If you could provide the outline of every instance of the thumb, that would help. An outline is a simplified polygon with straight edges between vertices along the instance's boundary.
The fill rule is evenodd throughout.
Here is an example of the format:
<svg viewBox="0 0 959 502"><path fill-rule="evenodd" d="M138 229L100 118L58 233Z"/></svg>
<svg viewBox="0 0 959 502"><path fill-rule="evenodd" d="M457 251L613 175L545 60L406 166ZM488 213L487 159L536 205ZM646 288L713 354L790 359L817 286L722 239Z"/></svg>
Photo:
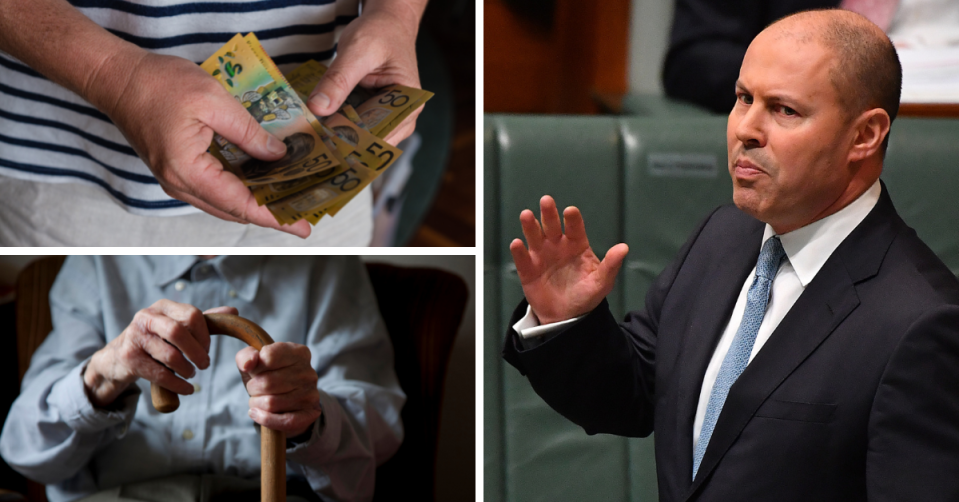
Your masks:
<svg viewBox="0 0 959 502"><path fill-rule="evenodd" d="M235 360L245 385L250 379L252 374L259 364L259 352L251 346L248 346L236 353Z"/></svg>
<svg viewBox="0 0 959 502"><path fill-rule="evenodd" d="M376 51L367 51L357 50L353 43L346 46L341 44L338 48L339 52L308 99L308 106L313 113L319 116L329 116L338 110L352 91L362 79L374 71L382 62L382 58L377 56Z"/></svg>
<svg viewBox="0 0 959 502"><path fill-rule="evenodd" d="M607 286L611 290L612 286L628 252L628 246L624 243L620 243L611 248L607 253L600 265L603 270Z"/></svg>
<svg viewBox="0 0 959 502"><path fill-rule="evenodd" d="M212 113L206 122L213 130L248 154L258 159L270 161L277 160L286 154L287 148L283 142L267 132L245 108L235 100L227 98L210 108L216 112Z"/></svg>
<svg viewBox="0 0 959 502"><path fill-rule="evenodd" d="M203 314L227 314L238 315L238 311L235 307L223 306L215 307L204 311Z"/></svg>

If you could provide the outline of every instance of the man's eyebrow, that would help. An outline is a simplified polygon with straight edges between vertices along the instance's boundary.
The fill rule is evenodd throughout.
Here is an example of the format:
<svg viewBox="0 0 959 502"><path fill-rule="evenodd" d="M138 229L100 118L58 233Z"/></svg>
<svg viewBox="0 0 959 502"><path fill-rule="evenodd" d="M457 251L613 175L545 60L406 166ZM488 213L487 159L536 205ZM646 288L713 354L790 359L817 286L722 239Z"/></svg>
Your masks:
<svg viewBox="0 0 959 502"><path fill-rule="evenodd" d="M769 94L765 96L765 100L770 103L775 104L785 104L793 106L799 105L803 102L797 97L786 94Z"/></svg>
<svg viewBox="0 0 959 502"><path fill-rule="evenodd" d="M764 101L775 104L778 103L797 104L801 101L796 97L787 94L771 93L769 94L764 94L763 97ZM745 92L751 94L751 92L745 84L738 80L737 79L735 86L737 92Z"/></svg>

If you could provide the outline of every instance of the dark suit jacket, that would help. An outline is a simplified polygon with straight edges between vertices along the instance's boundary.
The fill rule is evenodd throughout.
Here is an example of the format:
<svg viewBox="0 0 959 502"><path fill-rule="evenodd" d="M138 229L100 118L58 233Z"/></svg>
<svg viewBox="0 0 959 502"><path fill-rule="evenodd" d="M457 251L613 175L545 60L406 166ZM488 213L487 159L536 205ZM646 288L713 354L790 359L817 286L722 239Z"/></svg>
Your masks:
<svg viewBox="0 0 959 502"><path fill-rule="evenodd" d="M698 104L718 113L729 113L735 102L735 85L746 50L751 41L769 24L787 15L809 9L839 6L840 0L676 0L673 24L668 51L664 61L663 84L667 95Z"/></svg>
<svg viewBox="0 0 959 502"><path fill-rule="evenodd" d="M691 480L693 422L706 367L732 311L737 296L758 256L764 225L732 206L721 206L706 219L648 291L645 311L632 312L618 325L605 303L581 320L534 349L524 350L510 328L503 357L523 373L547 403L587 432L643 437L656 432L655 451L661 501L957 501L959 492L959 282L897 214L884 186L880 201L861 224L837 248L730 391L695 480ZM515 311L511 325L525 313L525 302Z"/></svg>

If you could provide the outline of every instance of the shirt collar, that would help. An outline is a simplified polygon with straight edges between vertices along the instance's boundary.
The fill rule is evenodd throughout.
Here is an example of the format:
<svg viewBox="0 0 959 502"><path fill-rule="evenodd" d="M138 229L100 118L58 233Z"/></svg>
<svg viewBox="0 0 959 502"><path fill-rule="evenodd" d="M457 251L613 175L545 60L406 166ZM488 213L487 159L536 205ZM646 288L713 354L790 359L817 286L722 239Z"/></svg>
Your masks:
<svg viewBox="0 0 959 502"><path fill-rule="evenodd" d="M261 265L263 260L262 256L218 256L208 261L220 276L236 291L238 296L250 303L255 298L260 280ZM155 265L153 276L155 285L162 288L175 280L184 276L201 258L195 256L157 256L152 258Z"/></svg>
<svg viewBox="0 0 959 502"><path fill-rule="evenodd" d="M854 201L835 213L805 226L780 236L783 248L803 287L809 284L831 255L842 242L865 218L878 202L881 192L881 183L877 180L870 188ZM762 243L775 234L771 226L766 224Z"/></svg>
<svg viewBox="0 0 959 502"><path fill-rule="evenodd" d="M264 260L264 256L218 256L210 261L222 278L230 284L240 298L251 303L255 298L260 280L261 266Z"/></svg>
<svg viewBox="0 0 959 502"><path fill-rule="evenodd" d="M153 274L154 284L161 288L181 277L199 260L199 256L167 256L157 256L151 257L151 261L155 264Z"/></svg>

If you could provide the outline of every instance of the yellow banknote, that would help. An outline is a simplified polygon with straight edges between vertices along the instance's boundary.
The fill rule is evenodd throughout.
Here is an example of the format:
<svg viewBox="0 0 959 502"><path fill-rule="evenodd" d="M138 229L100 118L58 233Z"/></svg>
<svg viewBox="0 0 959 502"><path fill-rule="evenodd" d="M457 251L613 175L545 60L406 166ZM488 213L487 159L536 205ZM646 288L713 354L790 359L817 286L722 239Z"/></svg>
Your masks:
<svg viewBox="0 0 959 502"><path fill-rule="evenodd" d="M385 87L372 97L356 107L356 111L364 124L368 127L370 132L381 138L385 137L401 123L405 118L431 98L434 94L428 91L396 84Z"/></svg>
<svg viewBox="0 0 959 502"><path fill-rule="evenodd" d="M317 131L319 123L265 54L253 33L244 37L238 34L200 66L215 78L242 104L261 126L286 144L287 152L283 158L270 162L253 158L218 134L214 138L209 151L229 170L240 178L247 186L280 182L322 173L331 176L345 169L330 152Z"/></svg>
<svg viewBox="0 0 959 502"><path fill-rule="evenodd" d="M324 65L314 60L309 60L287 74L286 77L290 84L304 102L307 101L309 96L315 88L324 75L328 68ZM349 94L343 106L351 105L356 106L372 97L372 93L364 88L357 86Z"/></svg>
<svg viewBox="0 0 959 502"><path fill-rule="evenodd" d="M306 219L315 225L324 214L326 208L350 197L367 185L373 173L362 166L352 167L330 179L273 203L267 204L267 206L280 223L287 224Z"/></svg>
<svg viewBox="0 0 959 502"><path fill-rule="evenodd" d="M364 123L354 108L348 104L344 104L341 109L341 113L351 121L364 130L369 131L369 127Z"/></svg>
<svg viewBox="0 0 959 502"><path fill-rule="evenodd" d="M323 118L322 124L331 130L339 138L352 146L354 151L349 154L355 156L366 166L378 172L386 169L398 158L402 151L360 127L355 123L339 113Z"/></svg>

